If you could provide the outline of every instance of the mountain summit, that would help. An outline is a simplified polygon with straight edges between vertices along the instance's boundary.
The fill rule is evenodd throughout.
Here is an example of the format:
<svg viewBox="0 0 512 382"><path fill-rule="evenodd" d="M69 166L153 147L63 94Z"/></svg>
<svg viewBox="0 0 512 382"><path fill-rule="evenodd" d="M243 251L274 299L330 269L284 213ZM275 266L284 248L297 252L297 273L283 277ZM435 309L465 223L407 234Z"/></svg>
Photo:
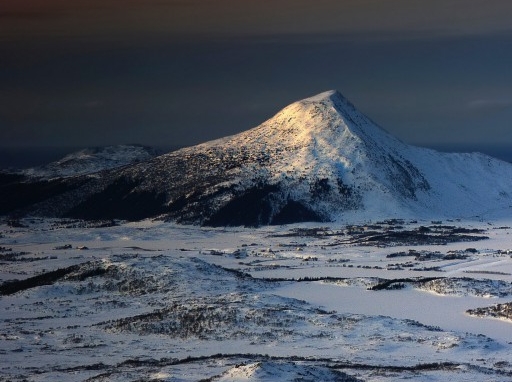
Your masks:
<svg viewBox="0 0 512 382"><path fill-rule="evenodd" d="M280 224L304 221L330 221L344 218L353 220L393 217L467 217L507 208L512 204L512 165L481 154L442 153L405 144L382 129L361 113L337 91L329 91L291 104L261 125L242 133L173 152L133 165L104 172L96 176L86 176L62 179L58 192L23 207L26 212L85 218L108 218L137 219L159 216L181 223L219 226Z"/></svg>

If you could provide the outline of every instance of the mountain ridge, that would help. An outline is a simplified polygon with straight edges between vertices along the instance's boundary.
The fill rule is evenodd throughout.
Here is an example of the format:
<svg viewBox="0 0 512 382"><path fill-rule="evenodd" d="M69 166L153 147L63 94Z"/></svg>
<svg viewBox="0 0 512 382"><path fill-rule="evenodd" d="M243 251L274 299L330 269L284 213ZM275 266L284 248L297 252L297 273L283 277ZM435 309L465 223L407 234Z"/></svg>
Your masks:
<svg viewBox="0 0 512 382"><path fill-rule="evenodd" d="M83 148L69 153L58 159L51 162L32 167L13 169L6 169L0 170L0 173L9 174L15 174L32 178L43 179L49 179L92 174L98 172L128 165L144 161L162 154L156 149L148 146L135 144L120 144L114 145Z"/></svg>

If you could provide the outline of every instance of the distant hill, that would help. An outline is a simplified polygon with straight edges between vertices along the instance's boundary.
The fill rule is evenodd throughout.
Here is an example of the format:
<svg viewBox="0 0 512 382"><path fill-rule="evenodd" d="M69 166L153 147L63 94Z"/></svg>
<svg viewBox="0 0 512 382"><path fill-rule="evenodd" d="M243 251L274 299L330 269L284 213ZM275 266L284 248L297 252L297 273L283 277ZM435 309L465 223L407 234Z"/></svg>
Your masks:
<svg viewBox="0 0 512 382"><path fill-rule="evenodd" d="M156 149L150 147L139 145L116 145L112 146L89 148L83 149L69 154L58 160L41 166L20 170L19 173L27 176L39 178L52 178L65 177L90 174L109 169L125 166L147 160L160 154Z"/></svg>

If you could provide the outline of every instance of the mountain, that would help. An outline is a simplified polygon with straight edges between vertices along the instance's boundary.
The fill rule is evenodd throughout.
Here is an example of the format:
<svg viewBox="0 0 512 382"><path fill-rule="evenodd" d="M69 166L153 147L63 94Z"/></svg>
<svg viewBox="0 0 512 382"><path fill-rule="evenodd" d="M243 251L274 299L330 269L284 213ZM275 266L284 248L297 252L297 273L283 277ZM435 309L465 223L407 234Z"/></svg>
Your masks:
<svg viewBox="0 0 512 382"><path fill-rule="evenodd" d="M60 160L41 166L20 170L18 173L29 177L50 179L52 178L65 177L90 174L105 170L119 167L147 160L158 155L157 151L150 147L139 145L116 145L111 146L82 149L67 155Z"/></svg>
<svg viewBox="0 0 512 382"><path fill-rule="evenodd" d="M478 153L440 153L433 150L411 146L390 135L361 113L337 91L330 91L291 104L259 126L242 133L169 153L132 165L103 172L94 176L89 175L72 177L46 184L45 196L29 203L16 203L16 210L0 205L0 213L13 212L94 219L115 218L134 220L158 216L180 223L217 226L234 225L253 226L308 221L330 221L340 219L361 220L394 217L428 218L467 217L509 209L512 204L512 165Z"/></svg>

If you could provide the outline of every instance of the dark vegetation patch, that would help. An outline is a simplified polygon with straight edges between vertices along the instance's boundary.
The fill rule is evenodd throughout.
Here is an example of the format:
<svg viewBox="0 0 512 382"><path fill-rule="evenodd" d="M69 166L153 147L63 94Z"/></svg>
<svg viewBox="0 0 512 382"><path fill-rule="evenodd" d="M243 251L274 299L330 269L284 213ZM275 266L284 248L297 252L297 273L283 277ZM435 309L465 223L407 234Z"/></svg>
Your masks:
<svg viewBox="0 0 512 382"><path fill-rule="evenodd" d="M450 362L420 363L408 366L364 363L336 361L325 357L307 357L294 355L290 356L276 356L247 353L219 353L210 355L190 356L183 358L163 358L159 359L149 358L138 358L128 359L114 365L110 365L103 363L76 366L65 368L54 369L54 371L67 372L75 372L93 370L103 370L105 372L88 380L104 380L118 373L131 371L132 374L136 369L145 368L151 369L190 364L202 364L213 361L217 363L232 363L236 366L249 363L262 362L297 363L301 365L318 366L324 367L336 372L340 382L358 382L360 379L341 372L341 370L355 370L381 372L392 372L396 373L407 372L450 371L457 372L463 364L472 369L472 365ZM480 371L485 374L511 375L507 371L488 368ZM215 381L218 377L214 376L200 381L205 382ZM302 376L299 380L309 380L306 376Z"/></svg>
<svg viewBox="0 0 512 382"><path fill-rule="evenodd" d="M431 291L440 294L471 295L483 297L487 297L502 298L512 296L512 283L503 280L481 279L475 279L467 277L451 277L449 278L441 278L422 283L420 289Z"/></svg>
<svg viewBox="0 0 512 382"><path fill-rule="evenodd" d="M434 292L443 295L468 295L503 298L512 295L512 285L508 282L502 280L478 279L474 279L465 277L461 278L435 277L421 277L417 278L401 278L385 280L380 278L376 284L368 288L368 290L393 290L405 288L406 285L410 284L420 289Z"/></svg>
<svg viewBox="0 0 512 382"><path fill-rule="evenodd" d="M204 226L239 226L256 227L262 225L268 225L271 221L274 201L280 192L280 187L277 185L268 185L262 184L246 190L235 196L223 206L216 211L203 222Z"/></svg>
<svg viewBox="0 0 512 382"><path fill-rule="evenodd" d="M2 247L0 245L0 261L10 261L8 262L17 261L32 261L42 259L44 258L23 258L22 256L30 255L32 253L30 252L21 251L17 252L12 250L12 248Z"/></svg>
<svg viewBox="0 0 512 382"><path fill-rule="evenodd" d="M407 252L404 251L392 253L387 255L386 258L410 257L414 257L414 260L419 261L447 260L463 259L467 259L468 257L467 253L457 252L449 252L448 254L444 254L438 251L425 251L427 250L418 251L411 249Z"/></svg>
<svg viewBox="0 0 512 382"><path fill-rule="evenodd" d="M11 250L12 251L2 252L0 250L0 263L3 262L30 262L46 260L50 259L50 257L49 256L39 257L23 257L32 254L29 252L15 252Z"/></svg>
<svg viewBox="0 0 512 382"><path fill-rule="evenodd" d="M332 181L327 178L315 179L310 185L310 194L313 200L324 200L330 198L334 195L336 195L337 201L340 205L341 209L356 209L361 203L361 197L355 192L353 188L343 183L342 179L338 177L332 185ZM336 189L338 193L335 193Z"/></svg>
<svg viewBox="0 0 512 382"><path fill-rule="evenodd" d="M99 323L97 325L109 331L135 333L140 335L157 334L181 339L197 338L206 340L241 339L249 339L255 343L264 343L270 341L282 340L299 334L303 322L307 321L306 314L330 316L330 312L312 309L305 312L287 303L271 303L264 306L254 304L251 295L239 294L235 302L229 296L223 297L210 297L170 303L167 307L147 313Z"/></svg>
<svg viewBox="0 0 512 382"><path fill-rule="evenodd" d="M23 280L13 280L7 281L0 285L0 295L10 295L22 291L45 285L52 285L58 281L70 276L67 279L71 280L82 281L90 277L102 275L107 271L100 266L94 265L90 269L91 263L83 263L85 264L74 265L64 268L59 268L53 271L46 272Z"/></svg>
<svg viewBox="0 0 512 382"><path fill-rule="evenodd" d="M331 190L331 186L328 179L326 178L322 178L324 179L317 179L310 187L310 191L313 197L321 199L323 197L328 194Z"/></svg>
<svg viewBox="0 0 512 382"><path fill-rule="evenodd" d="M512 320L512 302L507 303L497 304L492 306L473 309L470 309L466 311L467 314L480 317L489 317L503 319Z"/></svg>
<svg viewBox="0 0 512 382"><path fill-rule="evenodd" d="M296 278L294 277L270 278L272 277L264 278L258 278L254 277L248 273L235 269L225 267L218 265L210 264L215 269L220 269L226 272L231 274L240 279L251 279L255 281L274 282L313 282L317 281L336 282L343 281L347 279L345 278L326 276L312 277L308 276ZM252 270L257 270L257 268L253 268ZM344 260L345 262L349 260Z"/></svg>
<svg viewBox="0 0 512 382"><path fill-rule="evenodd" d="M70 244L65 244L57 246L56 246L52 249L55 250L65 250L72 249L72 245Z"/></svg>
<svg viewBox="0 0 512 382"><path fill-rule="evenodd" d="M422 231L418 228L413 230L407 230L396 232L387 232L376 234L362 234L355 237L351 244L385 246L412 245L445 245L450 243L483 240L489 238L486 236L480 236L456 233L448 231L431 233Z"/></svg>
<svg viewBox="0 0 512 382"><path fill-rule="evenodd" d="M294 278L296 277L270 278L265 278L261 279L264 280L268 282L316 282L320 281L334 283L344 281L348 279L346 278L327 276L321 276L317 277L305 276L306 277L302 277Z"/></svg>
<svg viewBox="0 0 512 382"><path fill-rule="evenodd" d="M254 186L247 189L238 189L234 186L221 188L212 193L207 193L203 190L194 187L195 192L186 196L181 195L171 202L170 216L182 220L178 213L184 209L187 215L192 210L191 219L186 219L182 222L192 222L199 220L204 226L237 226L256 227L264 225L278 225L303 222L317 222L330 221L327 217L320 214L310 207L307 202L292 199L287 197L288 192L279 184L269 184L265 179L256 182ZM333 187L327 179L320 179L310 185L310 192L312 199L322 199L332 194ZM222 199L223 194L228 201L219 207L214 206L211 202L214 198ZM342 204L351 202L349 191L345 190L348 196L343 197Z"/></svg>
<svg viewBox="0 0 512 382"><path fill-rule="evenodd" d="M186 339L192 337L207 339L216 337L216 333L220 332L224 332L223 327L228 327L240 333L243 327L237 327L238 323L243 317L240 307L233 306L209 305L196 304L194 305L183 305L176 303L172 303L168 308L156 310L152 312L97 324L111 331L128 332L137 333L141 335L154 334L167 335L174 338L181 338Z"/></svg>
<svg viewBox="0 0 512 382"><path fill-rule="evenodd" d="M114 219L100 220L94 220L72 219L60 219L51 223L49 230L52 230L64 228L68 229L85 228L104 228L117 226L118 224Z"/></svg>
<svg viewBox="0 0 512 382"><path fill-rule="evenodd" d="M300 222L315 221L325 221L326 219L304 204L298 201L292 200L287 200L283 205L282 198L282 191L279 185L272 185L260 184L249 189L238 192L224 205L214 212L204 221L203 225L208 226L238 226L255 227L263 225L277 225ZM182 205L186 201L181 201Z"/></svg>
<svg viewBox="0 0 512 382"><path fill-rule="evenodd" d="M145 191L136 189L139 183L126 177L121 177L109 185L101 192L93 195L67 212L66 217L90 220L121 219L134 221L166 213L169 210L165 204L166 200L165 194L154 191Z"/></svg>
<svg viewBox="0 0 512 382"><path fill-rule="evenodd" d="M432 225L427 227L423 226L409 230L403 229L403 226L399 225L399 221L391 221L376 224L364 225L349 225L340 230L333 230L327 227L303 228L294 228L287 232L274 235L276 237L299 237L332 238L336 240L331 243L325 244L323 246L350 245L363 245L383 247L406 245L444 245L456 242L467 242L488 239L488 236L478 235L486 231L478 229L469 229L461 227ZM444 256L450 258L462 258L463 254L449 254Z"/></svg>
<svg viewBox="0 0 512 382"><path fill-rule="evenodd" d="M80 272L76 272L68 275L67 280L74 281L83 281L91 277L102 276L109 272L110 267L105 268L105 267L93 265L92 267L86 267L80 266Z"/></svg>
<svg viewBox="0 0 512 382"><path fill-rule="evenodd" d="M18 292L45 285L51 285L63 278L67 275L78 270L81 267L78 265L74 265L66 268L60 268L56 270L48 272L43 273L23 280L19 280L7 281L0 285L0 295L10 295Z"/></svg>
<svg viewBox="0 0 512 382"><path fill-rule="evenodd" d="M233 276L238 279L244 280L249 279L253 279L253 277L249 274L237 269L233 269L221 266L221 265L206 263L208 262L203 262L203 264L206 264L214 270L216 271L220 270L229 274Z"/></svg>
<svg viewBox="0 0 512 382"><path fill-rule="evenodd" d="M12 228L29 228L29 226L21 222L20 219L16 218L12 219L8 219L6 222L7 225Z"/></svg>
<svg viewBox="0 0 512 382"><path fill-rule="evenodd" d="M102 292L106 291L118 293L131 296L141 296L150 294L158 291L163 293L167 292L173 287L172 283L168 284L162 283L153 275L143 275L135 268L127 269L123 269L115 265L111 265L107 267L97 266L91 263L91 267L84 267L80 272L69 277L67 279L75 281L82 281L86 278L99 275L103 277L94 283L88 283L82 284L77 287L77 293L82 294ZM136 257L139 255L133 255Z"/></svg>
<svg viewBox="0 0 512 382"><path fill-rule="evenodd" d="M0 215L6 215L17 211L26 209L35 204L77 188L86 182L85 178L77 178L73 181L65 179L37 180L32 180L24 178L12 177L6 179L5 175L0 182Z"/></svg>
<svg viewBox="0 0 512 382"><path fill-rule="evenodd" d="M315 237L319 238L328 237L336 237L345 235L345 230L333 230L327 227L315 227L311 228L305 227L295 227L284 233L278 233L271 235L274 237Z"/></svg>
<svg viewBox="0 0 512 382"><path fill-rule="evenodd" d="M402 226L405 224L405 220L397 218L390 218L392 219L387 219L380 221L376 222L377 225L396 226Z"/></svg>
<svg viewBox="0 0 512 382"><path fill-rule="evenodd" d="M473 274L484 274L499 275L503 275L507 276L512 274L511 273L496 271L478 270L465 270L464 273Z"/></svg>
<svg viewBox="0 0 512 382"><path fill-rule="evenodd" d="M463 234L477 234L485 232L483 229L471 228L458 227L449 225L432 225L430 226L420 226L418 229L423 232L438 233L442 233Z"/></svg>
<svg viewBox="0 0 512 382"><path fill-rule="evenodd" d="M405 287L405 283L414 284L421 284L442 278L440 277L431 277L427 278L401 278L397 279L385 280L373 286L368 288L368 290L376 291L381 290L386 290L401 289Z"/></svg>
<svg viewBox="0 0 512 382"><path fill-rule="evenodd" d="M349 203L345 206L350 206L354 207L361 203L361 196L356 193L352 187L349 186L344 183L343 182L341 178L336 178L336 182L337 180L338 192L347 199L344 200L352 200L352 203Z"/></svg>
<svg viewBox="0 0 512 382"><path fill-rule="evenodd" d="M278 225L294 223L303 222L322 222L327 220L321 216L317 213L308 207L299 202L291 200L289 200L272 219L270 224L274 225Z"/></svg>

